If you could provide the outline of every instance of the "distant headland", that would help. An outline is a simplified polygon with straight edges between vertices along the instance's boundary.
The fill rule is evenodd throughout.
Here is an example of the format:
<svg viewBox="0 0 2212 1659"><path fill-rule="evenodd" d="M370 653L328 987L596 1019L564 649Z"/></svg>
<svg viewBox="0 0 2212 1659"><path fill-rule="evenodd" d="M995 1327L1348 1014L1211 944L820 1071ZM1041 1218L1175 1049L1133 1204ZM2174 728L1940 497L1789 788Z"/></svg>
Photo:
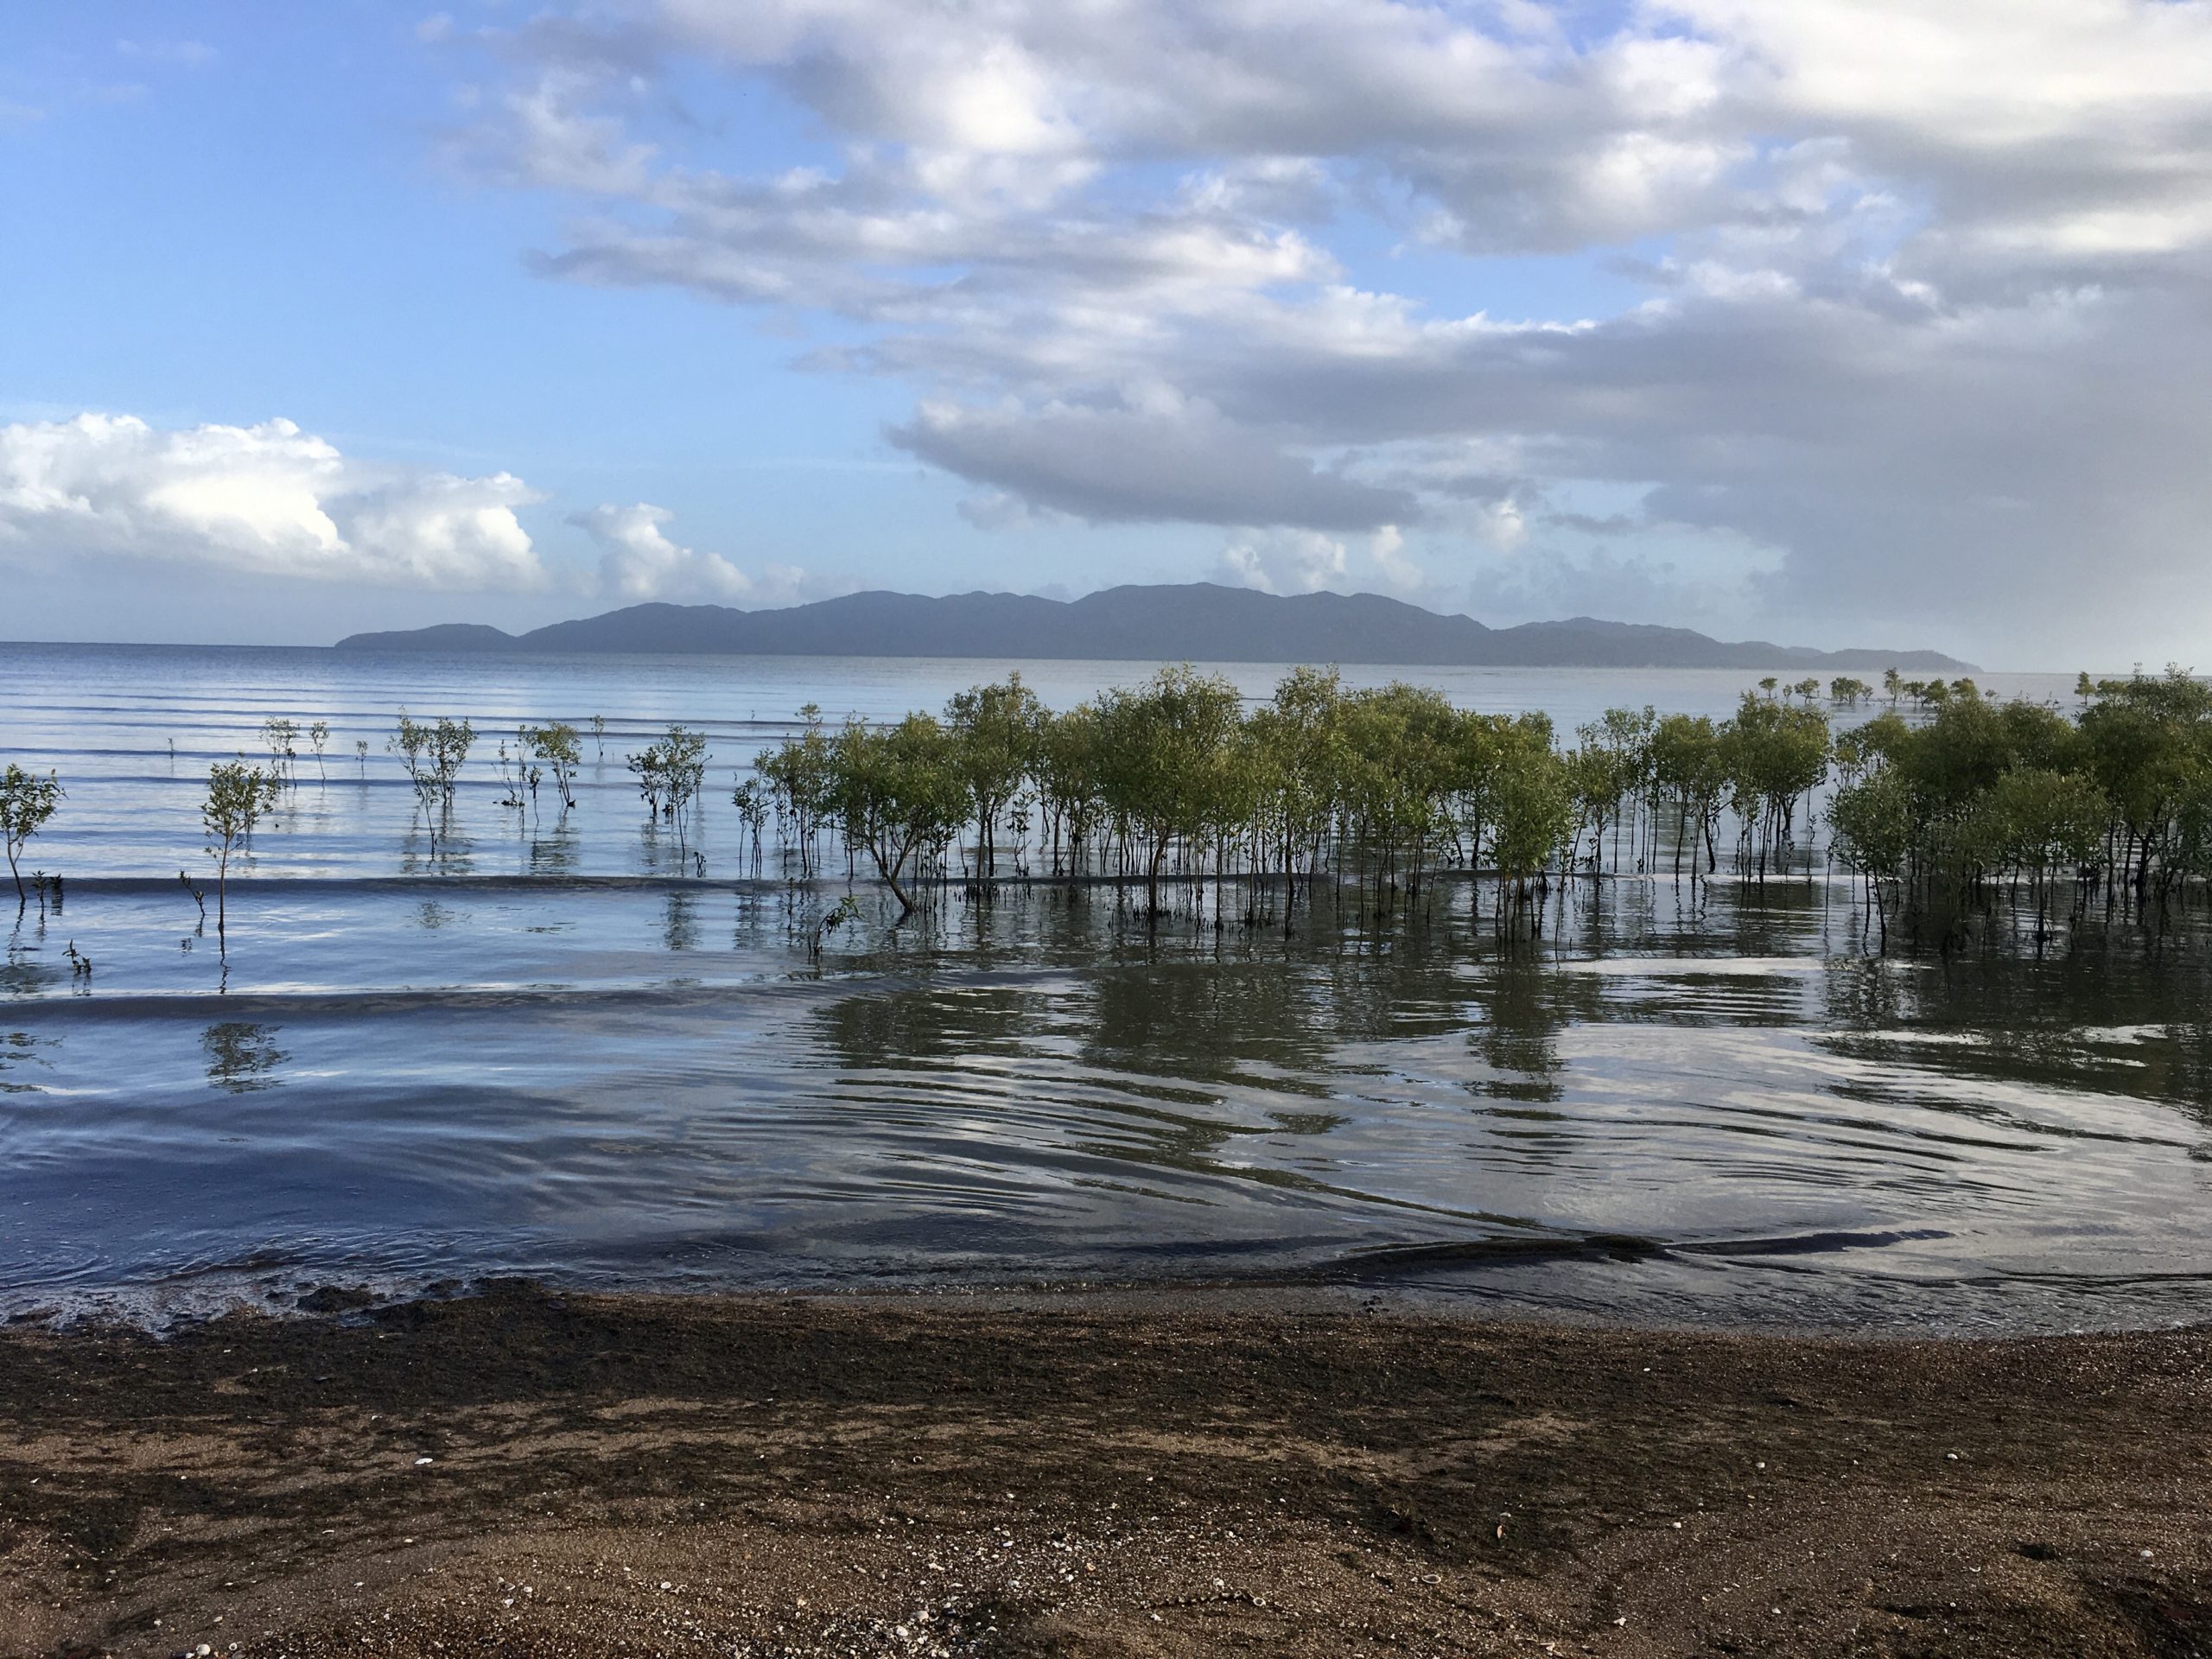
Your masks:
<svg viewBox="0 0 2212 1659"><path fill-rule="evenodd" d="M768 655L1356 664L1415 666L1518 666L1965 671L1973 665L1929 650L1821 650L1758 641L1724 642L1690 630L1583 618L1493 629L1467 615L1443 614L1382 595L1319 593L1284 596L1208 583L1114 587L1068 602L1025 594L977 593L935 597L873 590L776 610L647 603L512 635L487 625L456 624L347 636L338 649L385 652Z"/></svg>

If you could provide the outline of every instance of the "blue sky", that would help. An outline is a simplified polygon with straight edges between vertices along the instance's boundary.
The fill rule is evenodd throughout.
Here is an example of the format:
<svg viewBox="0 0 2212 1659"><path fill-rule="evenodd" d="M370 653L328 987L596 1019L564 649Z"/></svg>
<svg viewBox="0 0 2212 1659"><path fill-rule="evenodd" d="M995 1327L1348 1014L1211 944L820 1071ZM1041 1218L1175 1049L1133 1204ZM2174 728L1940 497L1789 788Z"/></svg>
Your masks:
<svg viewBox="0 0 2212 1659"><path fill-rule="evenodd" d="M608 0L582 8L94 3L0 17L0 552L11 637L321 641L354 628L467 618L518 627L650 597L772 605L859 587L1079 592L1125 579L1376 589L1500 623L1580 611L1819 643L1929 644L2018 664L2190 655L2201 627L2202 280L2212 226L2212 165L2190 166L2211 25L2202 7L1815 0L1784 10L1717 0L1620 9L1299 0L1273 6L899 7L881 0ZM2083 574L2119 553L2143 576L2132 596L2082 600ZM1883 56L1885 29L1925 60Z"/></svg>
<svg viewBox="0 0 2212 1659"><path fill-rule="evenodd" d="M89 410L136 412L164 427L289 418L347 450L467 473L506 468L558 490L555 508L645 493L674 506L712 540L790 560L823 544L851 544L869 582L901 582L905 558L950 570L963 540L950 482L927 479L876 435L909 401L887 383L790 372L792 342L764 333L756 317L677 293L610 293L531 276L521 255L550 239L559 213L543 196L486 188L441 161L440 140L457 119L448 67L415 35L415 17L385 5L195 7L191 35L177 36L174 6L92 6L15 16L3 99L44 112L1 130L0 210L19 254L0 264L0 308L38 324L10 334L0 382L7 416L48 420ZM461 607L503 620L543 620L581 608L574 594ZM449 596L383 594L395 617L443 616ZM210 49L205 60L130 54L124 41L175 48L182 37ZM548 510L546 536L588 563L586 538ZM63 594L54 625L67 635L78 601ZM289 639L280 616L262 637Z"/></svg>

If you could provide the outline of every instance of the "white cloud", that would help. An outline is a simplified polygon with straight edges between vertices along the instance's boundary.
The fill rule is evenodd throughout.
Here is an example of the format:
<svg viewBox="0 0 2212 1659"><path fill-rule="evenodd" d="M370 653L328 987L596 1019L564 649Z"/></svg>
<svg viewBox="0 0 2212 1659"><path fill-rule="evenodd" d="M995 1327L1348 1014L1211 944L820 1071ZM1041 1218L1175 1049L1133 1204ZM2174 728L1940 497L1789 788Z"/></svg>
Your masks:
<svg viewBox="0 0 2212 1659"><path fill-rule="evenodd" d="M757 607L786 605L840 588L816 582L797 567L771 563L750 575L718 554L701 551L674 543L662 529L675 517L668 509L641 502L627 506L604 505L571 516L570 522L585 530L601 550L601 584L607 595L631 604L648 601L745 603Z"/></svg>
<svg viewBox="0 0 2212 1659"><path fill-rule="evenodd" d="M435 472L378 467L347 459L332 444L281 418L249 427L214 424L164 430L136 417L85 413L71 420L0 425L0 554L28 558L58 554L132 556L264 575L443 589L529 589L544 585L545 574L514 511L540 498L518 479L505 473L471 480Z"/></svg>
<svg viewBox="0 0 2212 1659"><path fill-rule="evenodd" d="M1306 593L1341 587L1348 573L1347 550L1344 541L1310 531L1278 529L1243 532L1230 538L1221 553L1222 573L1230 582L1268 594Z"/></svg>
<svg viewBox="0 0 2212 1659"><path fill-rule="evenodd" d="M749 596L754 585L745 574L719 555L701 552L671 542L661 527L674 517L669 511L645 502L627 506L601 505L572 516L570 522L584 529L601 549L601 584L608 594L629 602L666 600L734 600Z"/></svg>
<svg viewBox="0 0 2212 1659"><path fill-rule="evenodd" d="M1345 592L1379 590L1409 598L1428 593L1433 586L1425 569L1406 552L1404 534L1395 525L1385 524L1364 538L1350 541L1310 531L1282 528L1239 531L1229 537L1219 556L1217 580L1273 594L1295 594L1328 590Z"/></svg>
<svg viewBox="0 0 2212 1659"><path fill-rule="evenodd" d="M1396 525L1385 525L1369 537L1367 553L1376 585L1386 591L1403 595L1417 594L1433 585L1426 569L1405 551L1405 538Z"/></svg>
<svg viewBox="0 0 2212 1659"><path fill-rule="evenodd" d="M563 193L580 217L540 270L607 285L664 285L832 327L813 364L899 378L918 403L892 442L979 487L961 509L977 523L1018 523L1024 510L1103 522L1190 522L1228 529L1227 569L1246 581L1413 582L1403 543L1377 553L1359 538L1408 526L1427 567L1527 555L1527 590L1674 606L1702 582L1719 604L1754 593L1770 617L1982 617L2012 638L2073 643L2148 601L2177 629L2212 621L2196 543L2212 507L2212 3L2186 0L1656 0L1599 14L1507 1L1459 8L1397 0L1128 0L1080 7L1027 0L922 10L892 0L604 0L507 34L474 146L496 176ZM1484 305L1498 256L1573 255L1642 285L1611 313L1510 318ZM1647 494L1669 557L1592 553L1540 505L1584 488ZM715 92L802 111L807 166L775 143L756 160L667 105ZM1421 256L1427 302L1392 290L1391 244ZM1750 545L1775 557L1752 584L1714 575ZM2100 558L2130 569L2128 584L2084 582ZM2112 600L2085 620L2083 590Z"/></svg>

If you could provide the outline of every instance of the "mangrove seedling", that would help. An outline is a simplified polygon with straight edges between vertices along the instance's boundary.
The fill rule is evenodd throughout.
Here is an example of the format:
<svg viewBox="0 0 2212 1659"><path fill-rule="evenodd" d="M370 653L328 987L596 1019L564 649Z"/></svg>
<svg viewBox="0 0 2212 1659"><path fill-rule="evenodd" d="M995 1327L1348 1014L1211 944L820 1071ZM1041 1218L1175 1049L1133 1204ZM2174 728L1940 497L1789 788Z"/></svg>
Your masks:
<svg viewBox="0 0 2212 1659"><path fill-rule="evenodd" d="M769 813L769 800L759 779L740 777L736 782L732 798L748 835L750 866L756 877L760 869L762 835Z"/></svg>
<svg viewBox="0 0 2212 1659"><path fill-rule="evenodd" d="M707 742L703 734L672 723L663 738L642 752L626 756L626 767L639 779L639 787L652 812L671 821L677 834L679 858L687 852L687 812L697 798L706 768Z"/></svg>
<svg viewBox="0 0 2212 1659"><path fill-rule="evenodd" d="M180 884L194 902L198 912L199 922L198 931L204 931L204 890L194 886L185 871L180 870L178 875Z"/></svg>
<svg viewBox="0 0 2212 1659"><path fill-rule="evenodd" d="M272 716L265 720L261 729L264 741L272 757L272 772L281 782L291 782L295 749L294 746L298 729L296 722L288 718Z"/></svg>
<svg viewBox="0 0 2212 1659"><path fill-rule="evenodd" d="M576 805L571 785L581 763L580 744L575 728L563 722L554 721L543 726L524 725L518 729L518 739L524 752L550 772L564 811ZM534 799L537 776L537 766L532 766L530 774L531 791Z"/></svg>
<svg viewBox="0 0 2212 1659"><path fill-rule="evenodd" d="M855 895L849 893L819 919L809 936L808 954L810 960L819 962L829 934L849 922L856 922L861 918L861 910Z"/></svg>
<svg viewBox="0 0 2212 1659"><path fill-rule="evenodd" d="M423 815L435 855L442 814L451 811L458 776L475 735L471 722L439 715L434 724L412 721L404 708L399 712L398 725L386 748L400 754Z"/></svg>
<svg viewBox="0 0 2212 1659"><path fill-rule="evenodd" d="M11 761L0 776L0 837L4 837L5 850L21 910L28 899L20 871L18 861L26 843L51 817L66 794L52 770L42 779Z"/></svg>
<svg viewBox="0 0 2212 1659"><path fill-rule="evenodd" d="M466 720L457 721L442 715L433 722L415 722L404 709L400 709L397 727L386 748L399 754L416 794L424 804L451 804L460 772L474 740L474 726Z"/></svg>
<svg viewBox="0 0 2212 1659"><path fill-rule="evenodd" d="M250 840L253 829L277 801L282 783L275 775L237 760L212 766L202 813L209 855L218 863L218 942L226 944L227 863L234 852Z"/></svg>
<svg viewBox="0 0 2212 1659"><path fill-rule="evenodd" d="M326 721L317 720L308 728L317 764L319 781L327 782L324 766L325 750L330 734L330 728Z"/></svg>
<svg viewBox="0 0 2212 1659"><path fill-rule="evenodd" d="M520 809L524 805L520 789L528 780L529 769L521 758L519 743L516 756L511 759L505 740L500 740L497 745L495 765L503 789L500 804L504 807Z"/></svg>

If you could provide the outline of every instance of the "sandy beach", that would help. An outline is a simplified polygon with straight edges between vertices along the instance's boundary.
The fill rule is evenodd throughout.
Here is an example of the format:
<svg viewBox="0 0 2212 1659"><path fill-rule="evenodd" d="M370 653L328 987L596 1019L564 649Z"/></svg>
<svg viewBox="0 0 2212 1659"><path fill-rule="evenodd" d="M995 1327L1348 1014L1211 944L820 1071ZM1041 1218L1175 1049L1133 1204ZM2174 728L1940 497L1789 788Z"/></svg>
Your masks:
<svg viewBox="0 0 2212 1659"><path fill-rule="evenodd" d="M294 1319L238 1316L170 1335L12 1329L0 1340L0 1643L9 1654L840 1655L2194 1654L2212 1645L2206 1484L2209 1337L2190 1333L1985 1342L1815 1339L1479 1323L1331 1294L1255 1299L1208 1292L879 1299L659 1299L565 1296L515 1285L480 1296Z"/></svg>

